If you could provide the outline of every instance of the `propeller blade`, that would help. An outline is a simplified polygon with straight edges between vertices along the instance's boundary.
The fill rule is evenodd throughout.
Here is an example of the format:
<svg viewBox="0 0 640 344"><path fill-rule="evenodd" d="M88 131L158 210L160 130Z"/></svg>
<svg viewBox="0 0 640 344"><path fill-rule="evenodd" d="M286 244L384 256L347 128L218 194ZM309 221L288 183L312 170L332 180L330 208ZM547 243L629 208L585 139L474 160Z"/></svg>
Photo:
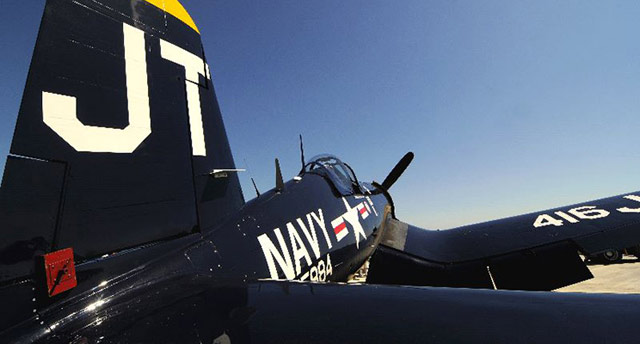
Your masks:
<svg viewBox="0 0 640 344"><path fill-rule="evenodd" d="M389 190L389 188L393 185L406 169L414 158L413 152L407 152L403 157L394 167L389 174L385 179L381 185L385 190Z"/></svg>

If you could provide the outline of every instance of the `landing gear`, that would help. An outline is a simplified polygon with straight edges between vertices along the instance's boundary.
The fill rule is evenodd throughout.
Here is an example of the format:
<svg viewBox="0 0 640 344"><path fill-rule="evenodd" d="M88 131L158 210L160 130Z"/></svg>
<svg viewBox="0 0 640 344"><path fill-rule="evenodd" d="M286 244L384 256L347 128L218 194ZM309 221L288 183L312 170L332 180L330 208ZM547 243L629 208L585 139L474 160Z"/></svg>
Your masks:
<svg viewBox="0 0 640 344"><path fill-rule="evenodd" d="M607 249L596 254L585 254L585 263L590 264L613 264L622 262L625 255L630 256L635 256L640 262L640 244L622 249L612 249L614 248Z"/></svg>
<svg viewBox="0 0 640 344"><path fill-rule="evenodd" d="M617 263L621 261L623 256L623 254L620 250L610 249L598 255L599 260L601 260L604 264L608 264Z"/></svg>

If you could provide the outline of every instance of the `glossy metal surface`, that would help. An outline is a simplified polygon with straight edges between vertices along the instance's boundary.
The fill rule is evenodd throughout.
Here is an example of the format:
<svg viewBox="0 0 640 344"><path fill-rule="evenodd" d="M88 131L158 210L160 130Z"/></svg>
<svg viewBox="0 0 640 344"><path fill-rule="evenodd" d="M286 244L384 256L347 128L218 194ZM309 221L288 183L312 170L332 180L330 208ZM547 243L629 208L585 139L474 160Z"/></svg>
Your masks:
<svg viewBox="0 0 640 344"><path fill-rule="evenodd" d="M4 231L0 239L0 298L6 311L0 313L0 338L5 342L118 343L145 342L201 343L418 342L631 342L636 339L635 324L639 319L640 299L634 296L552 294L462 289L343 284L368 258L399 253L421 262L431 259L443 264L473 259L480 261L490 256L551 242L559 245L533 252L538 256L565 259L568 246L553 241L572 239L587 251L598 247L598 238L622 243L632 239L633 210L624 221L612 216L589 228L590 238L580 234L582 229L529 232L530 215L459 229L446 233L433 233L408 225L401 248L378 247L396 223L391 197L384 188L358 181L349 167L335 158L321 170L312 169L245 204L236 173L209 173L214 170L232 171L235 167L197 29L146 0L48 0L41 26L0 194L0 221ZM85 126L122 129L129 125L130 73L126 39L127 31L136 33L135 49L146 57L134 59L138 66L146 66L146 77L131 83L144 91L145 81L151 118L150 133L130 152L78 150L44 121L45 93L77 98L77 119ZM41 255L67 247L73 248L78 286L49 298L45 281L39 278ZM409 268L403 271L388 257L383 277L393 284L398 273L424 280L426 273ZM167 58L167 50L196 63L189 68ZM196 142L200 123L204 132L204 146ZM597 206L619 206L606 200ZM200 111L202 124L192 118ZM397 168L388 184L400 174ZM192 67L203 73L188 74Z"/></svg>
<svg viewBox="0 0 640 344"><path fill-rule="evenodd" d="M14 337L24 341L111 343L150 342L210 343L222 338L231 343L297 343L356 342L379 343L399 342L406 343L520 343L565 342L597 343L608 342L631 343L636 321L640 319L637 310L640 302L636 296L538 293L463 289L374 286L370 285L336 285L277 282L232 286L222 286L205 277L185 276L156 282L151 286L133 291L126 297L113 298L107 297L71 310L70 314L45 319L46 330Z"/></svg>

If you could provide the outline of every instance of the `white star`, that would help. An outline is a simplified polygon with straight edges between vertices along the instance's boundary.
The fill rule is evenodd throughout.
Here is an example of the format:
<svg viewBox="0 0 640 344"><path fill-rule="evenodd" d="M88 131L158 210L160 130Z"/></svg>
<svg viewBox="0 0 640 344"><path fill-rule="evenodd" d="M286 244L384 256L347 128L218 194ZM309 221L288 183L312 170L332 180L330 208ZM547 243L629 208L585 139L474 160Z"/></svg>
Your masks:
<svg viewBox="0 0 640 344"><path fill-rule="evenodd" d="M366 234L360 223L358 210L355 207L351 208L347 201L344 197L342 199L347 210L342 216L352 227L356 241L356 245L359 250L359 246L360 236L362 236L365 240L367 239Z"/></svg>

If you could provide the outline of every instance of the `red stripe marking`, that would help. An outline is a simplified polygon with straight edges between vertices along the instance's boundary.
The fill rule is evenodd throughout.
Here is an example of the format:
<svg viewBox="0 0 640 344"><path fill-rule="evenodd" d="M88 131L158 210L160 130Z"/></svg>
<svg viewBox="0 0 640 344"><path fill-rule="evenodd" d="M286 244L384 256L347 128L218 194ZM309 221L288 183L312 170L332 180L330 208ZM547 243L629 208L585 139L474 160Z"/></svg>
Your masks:
<svg viewBox="0 0 640 344"><path fill-rule="evenodd" d="M360 210L360 213L363 214L368 211L366 209L365 206L364 208L363 206Z"/></svg>
<svg viewBox="0 0 640 344"><path fill-rule="evenodd" d="M342 223L334 228L334 233L337 234L342 231L342 230L346 228L346 225L343 221Z"/></svg>

